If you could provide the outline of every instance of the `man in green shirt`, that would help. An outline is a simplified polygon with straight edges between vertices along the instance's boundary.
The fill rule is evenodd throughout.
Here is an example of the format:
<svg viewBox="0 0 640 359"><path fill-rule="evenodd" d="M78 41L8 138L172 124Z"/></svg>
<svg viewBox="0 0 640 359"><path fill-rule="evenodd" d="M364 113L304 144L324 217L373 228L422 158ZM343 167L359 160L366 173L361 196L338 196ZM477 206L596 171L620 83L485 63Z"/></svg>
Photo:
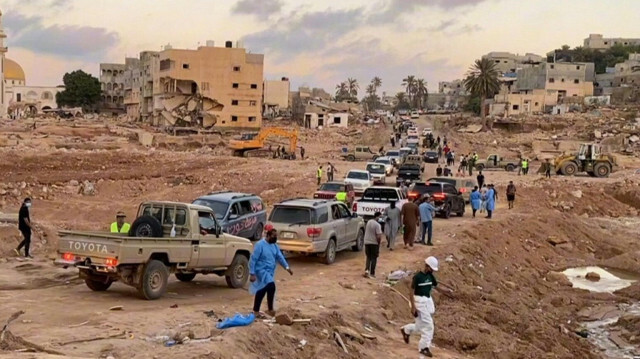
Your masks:
<svg viewBox="0 0 640 359"><path fill-rule="evenodd" d="M425 259L425 268L414 275L411 286L413 293L410 300L412 313L415 318L415 322L401 327L401 332L405 343L409 344L410 335L414 333L420 333L421 337L418 347L419 353L428 357L433 357L429 348L433 339L434 327L432 316L435 311L434 303L431 295L432 289L436 289L438 284L433 272L438 271L438 261L435 257L431 256Z"/></svg>

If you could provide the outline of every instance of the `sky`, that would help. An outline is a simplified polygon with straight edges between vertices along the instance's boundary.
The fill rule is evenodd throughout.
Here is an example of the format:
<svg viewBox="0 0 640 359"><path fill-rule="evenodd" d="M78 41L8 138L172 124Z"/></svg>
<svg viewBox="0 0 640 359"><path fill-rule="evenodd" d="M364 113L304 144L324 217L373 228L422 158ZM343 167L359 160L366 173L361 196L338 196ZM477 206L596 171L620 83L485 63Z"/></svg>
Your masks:
<svg viewBox="0 0 640 359"><path fill-rule="evenodd" d="M195 48L211 39L220 47L225 40L240 41L249 52L265 54L265 77L269 79L290 78L293 90L300 86L321 87L332 93L338 83L352 77L358 80L362 93L374 75L382 78L382 90L391 96L402 89L402 79L409 75L426 79L430 92L437 92L438 82L462 78L474 60L491 51L544 54L564 44L579 46L590 33L599 33L609 37L640 37L640 29L637 25L640 4L638 0L366 0L75 0L3 0L0 8L9 50L7 57L20 63L26 72L28 85L54 86L61 84L64 73L80 69L97 76L100 62L123 63L125 56L136 56L143 50L160 50L163 45L170 44L175 48Z"/></svg>

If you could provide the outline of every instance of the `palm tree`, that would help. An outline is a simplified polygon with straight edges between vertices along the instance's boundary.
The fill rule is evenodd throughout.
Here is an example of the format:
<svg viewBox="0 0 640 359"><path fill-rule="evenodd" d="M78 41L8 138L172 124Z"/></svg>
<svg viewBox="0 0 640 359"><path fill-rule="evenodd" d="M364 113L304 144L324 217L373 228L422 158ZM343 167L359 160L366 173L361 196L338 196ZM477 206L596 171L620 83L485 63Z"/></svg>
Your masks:
<svg viewBox="0 0 640 359"><path fill-rule="evenodd" d="M376 76L372 79L371 83L375 88L377 93L377 89L381 87L382 83L382 81L380 77Z"/></svg>
<svg viewBox="0 0 640 359"><path fill-rule="evenodd" d="M406 89L406 94L407 94L409 98L409 102L411 103L414 97L416 80L415 76L411 75L409 75L404 79L402 80L402 84Z"/></svg>
<svg viewBox="0 0 640 359"><path fill-rule="evenodd" d="M367 84L366 91L369 96L374 96L376 93L376 88L374 84L372 83L368 85Z"/></svg>
<svg viewBox="0 0 640 359"><path fill-rule="evenodd" d="M358 94L359 86L356 79L352 78L348 78L347 80L347 84L348 94L352 99L356 99Z"/></svg>
<svg viewBox="0 0 640 359"><path fill-rule="evenodd" d="M340 101L345 98L349 96L348 87L346 82L341 82L340 84L336 85L336 93L335 98L336 96L336 101Z"/></svg>
<svg viewBox="0 0 640 359"><path fill-rule="evenodd" d="M416 82L415 87L416 101L418 105L419 108L424 109L425 106L427 101L428 95L427 82L423 79L417 79Z"/></svg>
<svg viewBox="0 0 640 359"><path fill-rule="evenodd" d="M484 100L495 95L499 91L500 87L497 70L494 62L486 58L475 60L474 64L470 67L464 82L465 88L472 96L480 99L481 109L481 117L485 116Z"/></svg>
<svg viewBox="0 0 640 359"><path fill-rule="evenodd" d="M395 97L398 102L396 106L396 108L406 108L407 102L406 98L406 94L404 92L400 92L396 94Z"/></svg>

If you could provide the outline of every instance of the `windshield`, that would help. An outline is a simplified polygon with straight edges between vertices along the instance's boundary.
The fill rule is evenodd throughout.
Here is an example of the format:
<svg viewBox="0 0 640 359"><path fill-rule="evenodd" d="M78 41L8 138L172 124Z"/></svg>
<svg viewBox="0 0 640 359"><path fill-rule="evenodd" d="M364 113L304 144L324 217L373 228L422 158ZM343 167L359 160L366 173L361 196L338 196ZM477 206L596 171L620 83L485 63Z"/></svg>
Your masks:
<svg viewBox="0 0 640 359"><path fill-rule="evenodd" d="M344 185L337 183L324 183L320 188L319 190L321 191L338 192L344 191Z"/></svg>
<svg viewBox="0 0 640 359"><path fill-rule="evenodd" d="M369 180L369 176L367 172L357 172L351 171L348 173L346 178L352 179L365 180Z"/></svg>
<svg viewBox="0 0 640 359"><path fill-rule="evenodd" d="M410 165L404 165L399 168L399 172L420 172L420 170L421 170L419 165L414 165L408 164Z"/></svg>
<svg viewBox="0 0 640 359"><path fill-rule="evenodd" d="M271 213L269 220L274 223L295 224L306 225L311 224L311 211L306 208L302 208L283 206L276 206Z"/></svg>
<svg viewBox="0 0 640 359"><path fill-rule="evenodd" d="M430 194L443 192L442 185L438 183L428 183L430 184L426 184L416 185L413 190L420 193L428 193Z"/></svg>
<svg viewBox="0 0 640 359"><path fill-rule="evenodd" d="M416 135L410 135L409 134L408 139L413 140L418 140L418 136Z"/></svg>
<svg viewBox="0 0 640 359"><path fill-rule="evenodd" d="M455 186L456 185L456 181L457 180L444 177L442 178L432 178L428 179L428 181L441 182L447 183Z"/></svg>
<svg viewBox="0 0 640 359"><path fill-rule="evenodd" d="M371 173L383 173L385 172L385 168L383 164L373 164L371 163L367 165L366 170Z"/></svg>
<svg viewBox="0 0 640 359"><path fill-rule="evenodd" d="M198 199L193 202L193 204L205 206L211 208L214 214L217 219L222 219L226 215L228 208L228 203L213 200L203 199Z"/></svg>
<svg viewBox="0 0 640 359"><path fill-rule="evenodd" d="M379 159L374 162L378 163L385 164L389 164L392 162L388 159Z"/></svg>
<svg viewBox="0 0 640 359"><path fill-rule="evenodd" d="M386 154L388 156L393 156L398 157L399 155L399 151L387 151Z"/></svg>
<svg viewBox="0 0 640 359"><path fill-rule="evenodd" d="M388 188L368 188L364 193L362 198L363 200L384 201L395 201L399 200L398 194L396 190Z"/></svg>
<svg viewBox="0 0 640 359"><path fill-rule="evenodd" d="M437 157L437 152L429 151L425 153L427 154L425 155L432 157Z"/></svg>

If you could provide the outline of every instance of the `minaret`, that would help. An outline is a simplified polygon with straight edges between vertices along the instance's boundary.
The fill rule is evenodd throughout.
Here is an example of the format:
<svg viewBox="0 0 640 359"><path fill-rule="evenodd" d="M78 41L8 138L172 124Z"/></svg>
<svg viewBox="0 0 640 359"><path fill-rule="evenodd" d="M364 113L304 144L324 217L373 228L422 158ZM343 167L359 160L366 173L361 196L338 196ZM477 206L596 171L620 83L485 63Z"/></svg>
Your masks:
<svg viewBox="0 0 640 359"><path fill-rule="evenodd" d="M4 42L6 35L4 32L2 24L2 12L0 9L0 117L5 117L7 114L7 102L5 90L4 71L4 65L5 53L7 52L7 48Z"/></svg>

